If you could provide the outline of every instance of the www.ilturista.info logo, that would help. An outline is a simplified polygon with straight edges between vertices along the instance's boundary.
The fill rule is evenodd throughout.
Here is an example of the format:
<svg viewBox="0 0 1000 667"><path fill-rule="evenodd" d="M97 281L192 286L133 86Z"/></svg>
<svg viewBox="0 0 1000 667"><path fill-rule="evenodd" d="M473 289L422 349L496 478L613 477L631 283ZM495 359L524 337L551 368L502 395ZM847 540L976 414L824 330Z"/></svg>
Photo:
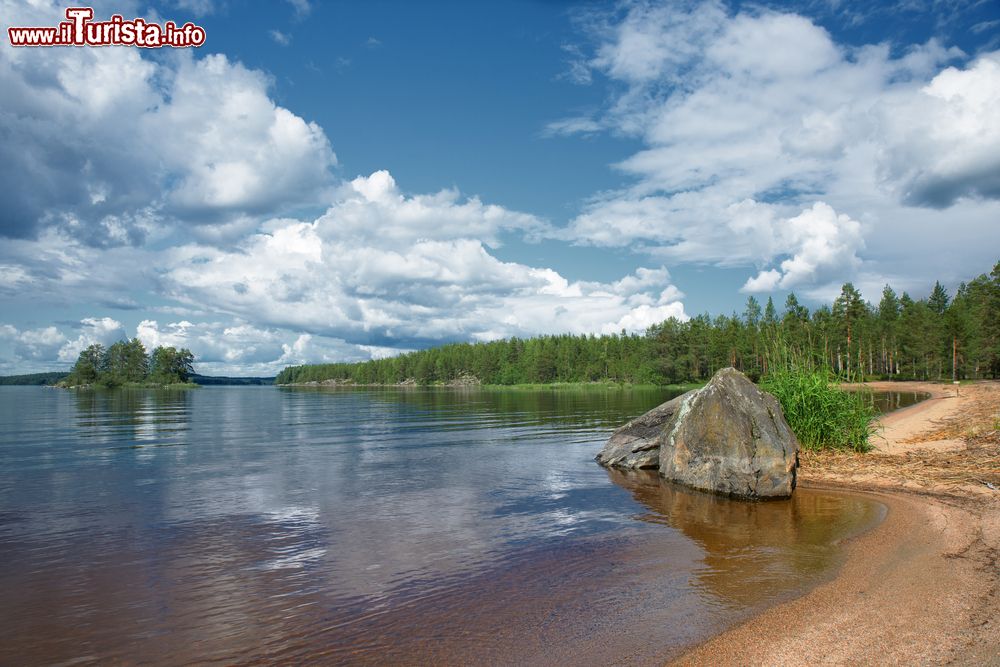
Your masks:
<svg viewBox="0 0 1000 667"><path fill-rule="evenodd" d="M173 21L168 21L163 25L148 22L140 18L126 20L120 15L114 15L107 21L92 21L94 13L91 7L74 7L65 9L66 20L53 27L9 27L7 31L11 45L16 47L71 46L106 46L121 45L148 48L171 47L198 47L205 43L206 37L205 29L190 22L178 27Z"/></svg>

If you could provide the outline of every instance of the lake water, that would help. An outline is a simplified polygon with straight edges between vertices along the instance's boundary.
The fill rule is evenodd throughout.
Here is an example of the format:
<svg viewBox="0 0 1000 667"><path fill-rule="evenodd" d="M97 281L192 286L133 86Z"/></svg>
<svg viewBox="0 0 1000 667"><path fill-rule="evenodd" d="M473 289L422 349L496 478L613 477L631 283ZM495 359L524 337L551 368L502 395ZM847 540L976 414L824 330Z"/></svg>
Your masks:
<svg viewBox="0 0 1000 667"><path fill-rule="evenodd" d="M881 414L908 407L927 399L930 395L924 392L906 391L908 392L894 391L887 391L883 392L873 392L872 395L876 410Z"/></svg>
<svg viewBox="0 0 1000 667"><path fill-rule="evenodd" d="M317 390L264 387L207 387L191 391L74 392L34 387L0 388L0 664L223 663L561 664L655 663L833 575L842 557L840 541L879 522L885 507L859 497L801 489L788 501L743 504L662 484L655 476L608 473L591 460L612 429L671 396L660 390Z"/></svg>

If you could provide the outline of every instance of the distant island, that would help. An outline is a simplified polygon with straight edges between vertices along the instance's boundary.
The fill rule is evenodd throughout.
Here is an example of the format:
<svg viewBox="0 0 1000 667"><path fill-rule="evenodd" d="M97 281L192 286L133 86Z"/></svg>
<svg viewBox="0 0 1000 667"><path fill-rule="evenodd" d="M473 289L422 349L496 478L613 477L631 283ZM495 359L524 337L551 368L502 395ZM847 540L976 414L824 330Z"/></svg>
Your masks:
<svg viewBox="0 0 1000 667"><path fill-rule="evenodd" d="M242 377L208 376L195 373L193 369L194 357L190 350L164 346L156 347L151 354L147 354L144 346L138 338L116 342L107 348L99 344L92 345L81 352L72 370L4 376L0 376L0 385L31 385L36 386L113 388L122 387L161 388L189 388L212 385L272 385L274 377Z"/></svg>
<svg viewBox="0 0 1000 667"><path fill-rule="evenodd" d="M703 382L720 368L734 366L755 380L783 367L827 369L838 378L855 382L873 379L954 380L1000 377L1000 261L990 272L960 285L953 297L937 281L927 298L916 300L885 285L879 304L867 303L851 282L843 285L838 299L811 312L790 293L780 314L771 297L763 307L754 296L749 296L743 313L714 317L704 314L683 322L673 318L650 327L644 334L558 335L475 343L457 343L382 359L353 363L316 364L287 367L278 374L275 384L378 385L488 385L609 383L639 385L673 385Z"/></svg>
<svg viewBox="0 0 1000 667"><path fill-rule="evenodd" d="M55 371L16 375L0 376L0 386L55 386L69 376L69 371ZM264 386L274 384L274 377L214 376L202 375L194 372L189 378L190 382L200 386Z"/></svg>
<svg viewBox="0 0 1000 667"><path fill-rule="evenodd" d="M158 346L149 355L140 339L136 338L119 341L106 348L100 344L92 344L82 351L68 376L56 385L62 387L93 387L112 388L125 386L140 387L198 387L189 380L193 372L194 355L187 348L177 349L171 346Z"/></svg>

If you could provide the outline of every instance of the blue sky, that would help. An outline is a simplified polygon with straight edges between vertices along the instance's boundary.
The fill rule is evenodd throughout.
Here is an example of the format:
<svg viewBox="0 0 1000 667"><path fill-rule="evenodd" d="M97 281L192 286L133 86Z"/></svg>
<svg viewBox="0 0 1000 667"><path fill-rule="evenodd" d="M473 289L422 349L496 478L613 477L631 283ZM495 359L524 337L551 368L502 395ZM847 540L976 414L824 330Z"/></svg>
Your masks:
<svg viewBox="0 0 1000 667"><path fill-rule="evenodd" d="M738 311L749 295L781 305L790 290L811 307L829 301L849 279L874 301L886 282L921 297L937 279L950 287L991 268L1000 252L1000 10L994 2L805 3L645 2L347 3L198 0L152 3L96 3L97 19L116 14L202 24L209 35L203 48L185 51L102 48L15 49L0 45L0 181L7 196L0 220L0 374L66 368L85 345L138 335L145 343L190 347L204 373L271 374L287 364L362 359L450 341L568 332L640 331L665 317ZM4 26L57 24L64 4L0 0Z"/></svg>

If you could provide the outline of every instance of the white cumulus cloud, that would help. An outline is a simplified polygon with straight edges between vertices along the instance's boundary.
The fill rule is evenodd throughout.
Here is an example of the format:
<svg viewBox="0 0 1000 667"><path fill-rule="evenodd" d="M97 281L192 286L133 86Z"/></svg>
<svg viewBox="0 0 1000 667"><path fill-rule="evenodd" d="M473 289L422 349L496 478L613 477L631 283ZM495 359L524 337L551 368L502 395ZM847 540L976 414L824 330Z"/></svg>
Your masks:
<svg viewBox="0 0 1000 667"><path fill-rule="evenodd" d="M78 336L74 339L68 340L58 349L58 360L65 364L75 362L81 351L94 344L99 344L106 347L126 337L125 329L121 322L109 317L90 317L80 321Z"/></svg>
<svg viewBox="0 0 1000 667"><path fill-rule="evenodd" d="M402 346L466 338L489 339L501 336L646 328L651 318L670 315L684 318L680 292L670 284L665 269L639 270L636 275L613 284L571 282L552 269L502 261L491 255L487 244L497 244L504 231L527 231L543 226L536 218L474 199L463 199L451 189L430 195L403 195L387 171L352 180L329 210L315 221L275 220L231 250L192 244L169 252L164 280L174 299L271 326L292 328L363 344Z"/></svg>
<svg viewBox="0 0 1000 667"><path fill-rule="evenodd" d="M902 199L908 204L947 208L960 197L1000 199L1000 106L1000 53L984 54L966 68L947 67L918 91L889 97L882 108L884 120L882 128L887 138L881 163L885 178L895 185Z"/></svg>
<svg viewBox="0 0 1000 667"><path fill-rule="evenodd" d="M857 253L863 246L861 223L843 214L837 214L832 207L822 202L818 202L809 209L781 224L779 228L783 237L782 246L791 257L780 262L780 270L772 269L762 271L744 284L743 291L754 292L768 292L777 288L786 289L823 282L823 278L839 276L856 268L860 261Z"/></svg>
<svg viewBox="0 0 1000 667"><path fill-rule="evenodd" d="M990 266L1000 243L1000 227L992 223L1000 211L1000 55L994 51L970 59L958 49L932 41L894 53L886 44L847 47L805 16L753 7L734 12L718 1L665 3L629 2L587 24L598 42L585 65L617 86L602 113L564 119L550 125L551 133L594 132L596 127L636 136L644 146L615 166L634 179L627 188L597 194L557 237L583 244L626 248L675 262L758 269L743 288L752 292L799 287L815 294L826 291L828 283L853 279L876 284L889 275L905 283L930 274L945 280L964 277L967 265ZM945 227L951 247L965 249L961 267L940 242Z"/></svg>
<svg viewBox="0 0 1000 667"><path fill-rule="evenodd" d="M132 48L15 49L5 42L0 45L0 86L4 91L3 111L0 115L0 177L8 194L0 219L0 236L31 239L52 225L92 245L139 244L164 223L229 223L240 216L269 214L325 200L332 184L330 169L337 161L323 130L271 101L269 77L218 54L198 57L187 51L153 59ZM5 21L12 25L54 25L63 18L64 4L42 1L33 3L0 2Z"/></svg>
<svg viewBox="0 0 1000 667"><path fill-rule="evenodd" d="M18 367L12 361L39 362L46 362L55 357L67 339L55 326L51 326L34 329L21 330L11 324L1 324L0 329L0 345L9 348L9 358L5 359L0 358L0 367L5 367L14 373Z"/></svg>
<svg viewBox="0 0 1000 667"><path fill-rule="evenodd" d="M136 335L149 351L160 345L191 349L195 357L195 368L198 373L209 375L274 375L287 365L341 361L360 361L399 352L382 348L351 345L344 340L298 333L280 328L262 327L242 321L221 322L217 321L192 323L186 320L162 323L148 319L140 322L136 328Z"/></svg>

